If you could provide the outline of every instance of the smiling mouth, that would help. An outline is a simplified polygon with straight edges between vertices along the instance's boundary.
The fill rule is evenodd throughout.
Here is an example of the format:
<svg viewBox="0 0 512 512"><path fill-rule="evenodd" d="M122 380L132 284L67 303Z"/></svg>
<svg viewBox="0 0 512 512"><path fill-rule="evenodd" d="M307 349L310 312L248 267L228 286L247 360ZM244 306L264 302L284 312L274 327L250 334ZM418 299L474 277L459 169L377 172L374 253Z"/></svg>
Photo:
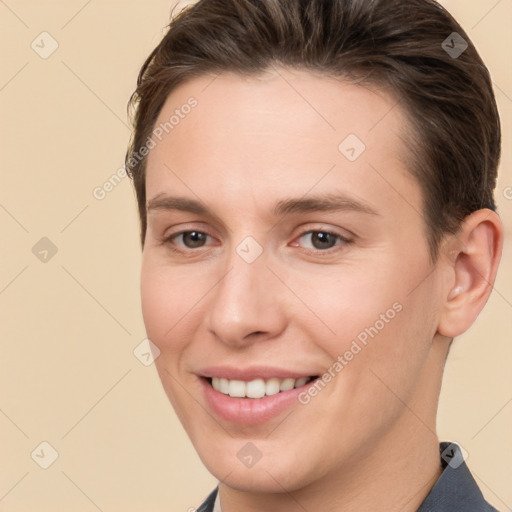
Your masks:
<svg viewBox="0 0 512 512"><path fill-rule="evenodd" d="M215 377L206 377L205 379L216 391L234 398L249 398L256 399L270 396L304 386L318 378L318 376L310 376L312 377L292 378L287 378L281 379L277 378L263 379L256 379L248 381Z"/></svg>

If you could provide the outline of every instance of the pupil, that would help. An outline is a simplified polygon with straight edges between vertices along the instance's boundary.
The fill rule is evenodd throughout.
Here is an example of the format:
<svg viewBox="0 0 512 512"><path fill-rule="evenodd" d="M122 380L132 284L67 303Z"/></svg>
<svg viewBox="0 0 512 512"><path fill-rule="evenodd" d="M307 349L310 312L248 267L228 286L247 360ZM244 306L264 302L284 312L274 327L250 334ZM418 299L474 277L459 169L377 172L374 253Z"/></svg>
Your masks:
<svg viewBox="0 0 512 512"><path fill-rule="evenodd" d="M205 241L205 234L200 232L192 231L184 234L183 237L184 242L187 247L199 247L203 245Z"/></svg>
<svg viewBox="0 0 512 512"><path fill-rule="evenodd" d="M323 232L315 232L312 236L312 240L313 246L317 249L324 249L333 247L335 243L336 239L332 234Z"/></svg>

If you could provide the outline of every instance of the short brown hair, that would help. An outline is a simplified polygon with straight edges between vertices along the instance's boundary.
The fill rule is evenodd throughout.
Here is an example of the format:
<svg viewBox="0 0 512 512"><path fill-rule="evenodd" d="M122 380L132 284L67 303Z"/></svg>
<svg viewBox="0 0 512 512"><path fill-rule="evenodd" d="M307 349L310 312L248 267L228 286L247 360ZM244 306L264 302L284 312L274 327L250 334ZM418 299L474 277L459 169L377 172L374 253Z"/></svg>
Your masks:
<svg viewBox="0 0 512 512"><path fill-rule="evenodd" d="M489 73L466 33L447 11L434 0L202 0L186 8L173 19L166 34L144 63L138 77L137 86L128 106L134 110L132 139L126 155L126 169L134 181L141 223L141 242L143 247L146 229L145 157L141 158L137 152L151 134L158 116L169 94L179 85L198 76L228 71L243 75L258 74L275 65L321 72L326 75L378 86L390 90L403 106L413 127L409 147L410 171L416 178L422 190L422 209L432 261L437 259L440 241L445 233L456 233L467 214L482 208L496 209L493 196L500 154L501 135L500 122Z"/></svg>

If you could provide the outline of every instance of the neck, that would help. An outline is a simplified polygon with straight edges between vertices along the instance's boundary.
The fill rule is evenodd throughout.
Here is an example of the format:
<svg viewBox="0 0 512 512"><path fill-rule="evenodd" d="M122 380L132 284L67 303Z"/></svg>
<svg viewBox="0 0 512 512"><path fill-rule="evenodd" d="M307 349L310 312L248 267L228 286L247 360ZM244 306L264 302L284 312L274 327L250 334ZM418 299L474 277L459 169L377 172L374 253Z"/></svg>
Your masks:
<svg viewBox="0 0 512 512"><path fill-rule="evenodd" d="M416 512L442 472L440 461L438 438L423 426L423 432L414 432L411 436L396 443L392 435L383 439L378 448L349 468L330 475L303 488L292 492L280 494L256 494L238 491L220 483L219 490L222 512L265 512L269 510L278 510L282 512L296 512L300 510L322 510L326 512L347 512L357 510L378 510L382 512Z"/></svg>
<svg viewBox="0 0 512 512"><path fill-rule="evenodd" d="M354 460L346 461L326 476L300 489L276 494L265 494L240 491L229 487L223 483L219 484L219 493L222 512L264 512L277 509L281 512L295 512L301 510L321 510L325 512L347 512L357 510L378 510L382 512L416 512L442 473L438 440L435 430L435 421L443 367L438 362L448 344L438 340L433 342L431 362L439 368L437 375L431 368L426 368L415 394L392 429L380 438ZM428 396L424 392L425 388L429 390Z"/></svg>

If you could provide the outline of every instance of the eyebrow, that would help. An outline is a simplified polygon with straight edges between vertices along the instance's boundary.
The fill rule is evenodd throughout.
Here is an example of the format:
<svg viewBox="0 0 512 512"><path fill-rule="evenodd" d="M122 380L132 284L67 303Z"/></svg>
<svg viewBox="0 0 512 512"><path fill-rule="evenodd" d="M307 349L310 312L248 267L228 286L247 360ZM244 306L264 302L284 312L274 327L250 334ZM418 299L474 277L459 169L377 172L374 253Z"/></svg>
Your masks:
<svg viewBox="0 0 512 512"><path fill-rule="evenodd" d="M208 214L209 212L207 208L200 202L196 200L180 197L175 197L159 194L148 202L146 208L148 212L155 210L176 210L199 214Z"/></svg>
<svg viewBox="0 0 512 512"><path fill-rule="evenodd" d="M375 209L368 204L344 194L327 194L303 198L291 198L279 200L274 206L272 210L274 216L283 216L295 213L308 213L320 211L330 212L339 211L352 211L372 215L380 215ZM164 210L176 210L203 215L212 214L204 204L197 200L180 197L176 197L160 194L147 202L147 211Z"/></svg>
<svg viewBox="0 0 512 512"><path fill-rule="evenodd" d="M279 216L294 213L307 213L319 211L351 211L373 215L380 215L376 210L368 204L344 194L327 194L325 195L313 196L306 198L293 198L281 200L277 202L273 209L274 215Z"/></svg>

